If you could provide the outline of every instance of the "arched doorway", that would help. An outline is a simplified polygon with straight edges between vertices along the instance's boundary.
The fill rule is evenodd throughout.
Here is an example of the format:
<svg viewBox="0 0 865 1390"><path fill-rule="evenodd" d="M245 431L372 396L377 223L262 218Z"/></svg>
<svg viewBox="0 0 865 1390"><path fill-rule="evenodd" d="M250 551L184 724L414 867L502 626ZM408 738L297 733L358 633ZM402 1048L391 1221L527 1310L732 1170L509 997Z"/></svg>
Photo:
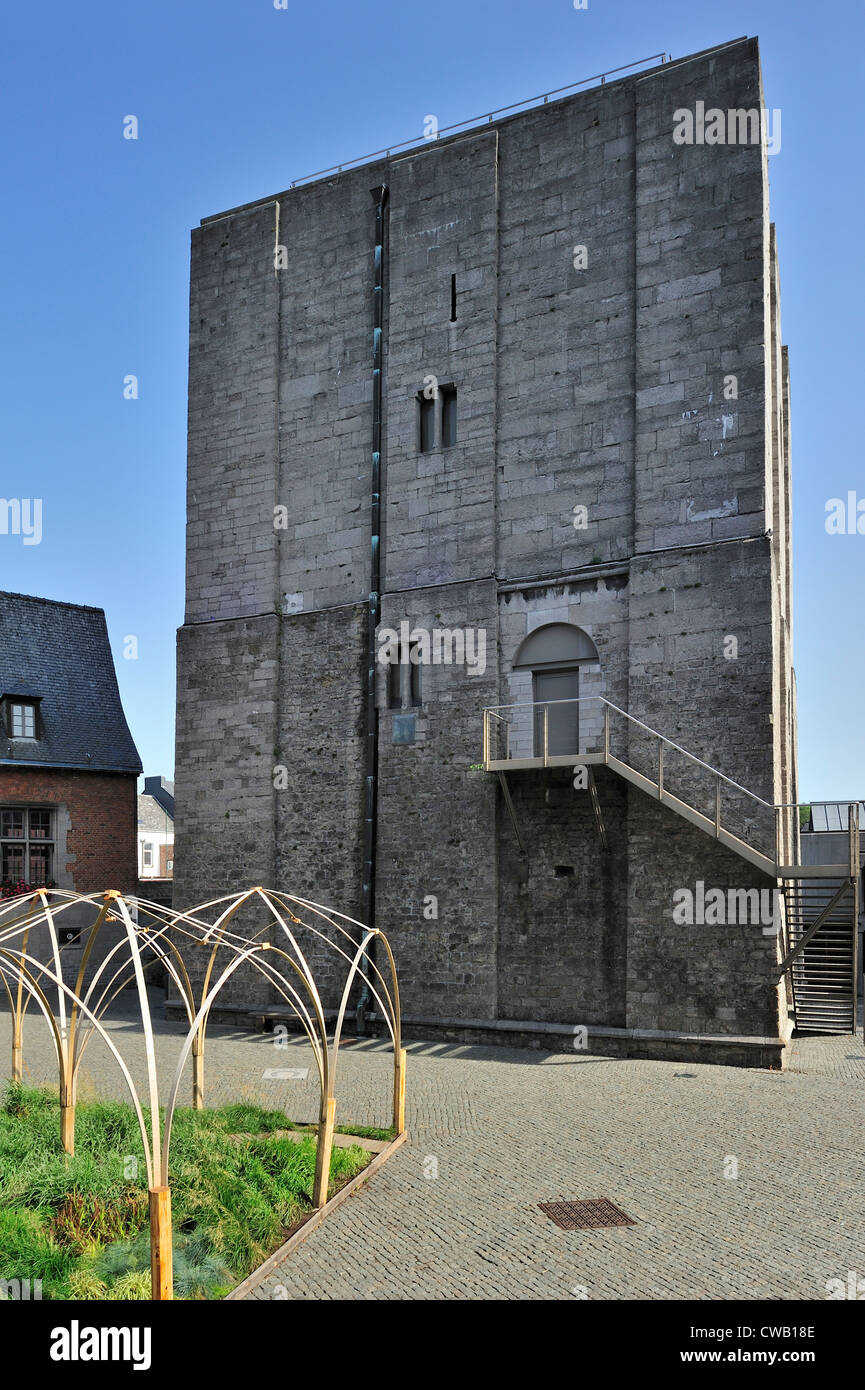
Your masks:
<svg viewBox="0 0 865 1390"><path fill-rule="evenodd" d="M581 664L598 663L599 657L594 642L583 629L569 623L555 622L538 627L523 640L513 662L513 670L531 671L534 712L534 757L544 756L544 728L546 722L546 751L550 756L575 754L579 753L579 670Z"/></svg>

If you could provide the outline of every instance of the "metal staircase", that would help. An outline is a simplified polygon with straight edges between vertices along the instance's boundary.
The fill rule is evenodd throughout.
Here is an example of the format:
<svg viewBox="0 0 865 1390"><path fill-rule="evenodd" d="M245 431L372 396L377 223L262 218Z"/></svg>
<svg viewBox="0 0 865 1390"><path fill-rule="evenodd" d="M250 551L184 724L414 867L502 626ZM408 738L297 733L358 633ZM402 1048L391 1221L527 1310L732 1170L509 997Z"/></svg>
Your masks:
<svg viewBox="0 0 865 1390"><path fill-rule="evenodd" d="M796 1025L801 1031L849 1034L855 1031L857 894L855 882L849 876L814 880L787 881L784 887L789 969Z"/></svg>
<svg viewBox="0 0 865 1390"><path fill-rule="evenodd" d="M592 772L594 765L606 766L774 879L783 896L784 919L779 938L778 978L785 976L798 1030L823 1033L855 1033L860 854L859 849L859 802L850 803L848 813L848 853L846 864L803 865L799 861L798 804L770 804L604 698L593 696L575 700L501 706L484 710L483 768L499 775L518 841L523 844L506 776L509 772L555 767L585 767L602 842L607 842ZM551 705L579 705L576 720L549 719ZM558 746L550 738L550 728L575 730L567 735L575 747Z"/></svg>

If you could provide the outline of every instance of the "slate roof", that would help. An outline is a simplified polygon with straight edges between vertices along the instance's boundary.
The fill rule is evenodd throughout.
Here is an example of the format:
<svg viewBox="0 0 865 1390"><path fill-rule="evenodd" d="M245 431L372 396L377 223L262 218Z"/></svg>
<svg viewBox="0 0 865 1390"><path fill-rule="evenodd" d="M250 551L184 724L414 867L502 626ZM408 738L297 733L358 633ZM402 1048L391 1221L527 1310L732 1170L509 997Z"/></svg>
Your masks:
<svg viewBox="0 0 865 1390"><path fill-rule="evenodd" d="M122 709L104 611L100 609L0 591L0 695L29 696L38 700L43 735L35 742L9 739L4 721L0 719L0 765L44 765L61 768L140 773L142 765Z"/></svg>
<svg viewBox="0 0 865 1390"><path fill-rule="evenodd" d="M159 776L145 777L144 787L142 795L153 799L162 812L167 813L173 822L175 815L174 782Z"/></svg>
<svg viewBox="0 0 865 1390"><path fill-rule="evenodd" d="M173 830L174 820L174 809L173 782L158 776L145 778L144 789L138 797L138 828L147 831L169 832Z"/></svg>
<svg viewBox="0 0 865 1390"><path fill-rule="evenodd" d="M144 793L137 797L137 822L139 830L153 832L171 832L173 828L173 819L159 804L152 795Z"/></svg>

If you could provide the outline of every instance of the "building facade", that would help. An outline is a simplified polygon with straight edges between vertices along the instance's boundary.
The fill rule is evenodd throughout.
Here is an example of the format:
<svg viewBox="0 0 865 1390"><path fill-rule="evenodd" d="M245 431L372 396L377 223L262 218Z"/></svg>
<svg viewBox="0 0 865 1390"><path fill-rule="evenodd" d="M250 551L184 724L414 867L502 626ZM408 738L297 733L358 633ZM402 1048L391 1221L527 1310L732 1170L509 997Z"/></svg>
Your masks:
<svg viewBox="0 0 865 1390"><path fill-rule="evenodd" d="M139 879L173 879L174 832L174 783L161 776L152 776L144 778L144 790L137 798L138 854L138 869Z"/></svg>
<svg viewBox="0 0 865 1390"><path fill-rule="evenodd" d="M771 804L795 802L795 713L792 677L788 388L765 141L680 140L683 111L764 111L757 40L745 39L557 100L205 220L192 238L186 619L178 638L176 906L260 882L377 923L393 941L409 1032L570 1047L586 1028L591 1049L777 1064L787 1008L778 980L779 940L763 923L681 924L673 919L680 888L764 889L776 882L765 866L704 831L717 812L746 844L773 830ZM696 764L667 747L666 784L704 816L698 824L650 793L658 744L646 725L733 780L702 785ZM229 984L235 1009L267 1007L264 983L237 974ZM603 754L611 748L645 783L622 776Z"/></svg>
<svg viewBox="0 0 865 1390"><path fill-rule="evenodd" d="M87 893L112 888L128 893L136 890L136 786L141 763L123 712L103 610L11 593L0 593L0 891L6 899L40 886ZM93 912L74 909L63 913L64 941L64 970L76 971L81 949L74 929L92 920ZM48 946L45 932L30 944L35 955Z"/></svg>

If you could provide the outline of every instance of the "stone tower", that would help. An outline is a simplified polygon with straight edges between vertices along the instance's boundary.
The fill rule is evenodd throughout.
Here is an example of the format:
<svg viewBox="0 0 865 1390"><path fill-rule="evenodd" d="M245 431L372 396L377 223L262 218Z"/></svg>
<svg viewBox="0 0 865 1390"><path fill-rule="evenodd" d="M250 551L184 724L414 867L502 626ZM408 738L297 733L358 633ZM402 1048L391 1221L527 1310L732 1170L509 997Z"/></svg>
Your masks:
<svg viewBox="0 0 865 1390"><path fill-rule="evenodd" d="M396 950L407 1032L570 1047L584 1025L594 1050L777 1064L784 1006L777 982L778 939L764 924L676 922L673 895L700 883L726 889L772 888L773 876L604 760L604 744L648 782L658 782L656 730L733 781L721 782L666 744L666 788L714 824L721 785L721 822L750 846L773 830L770 804L795 801L787 357L781 345L774 230L769 221L764 105L757 40L744 38L323 178L203 221L192 237L186 619L178 643L175 904L183 906L260 881L382 926ZM269 1006L262 982L235 976L232 1006L246 1012ZM396 665L377 660L390 640Z"/></svg>

